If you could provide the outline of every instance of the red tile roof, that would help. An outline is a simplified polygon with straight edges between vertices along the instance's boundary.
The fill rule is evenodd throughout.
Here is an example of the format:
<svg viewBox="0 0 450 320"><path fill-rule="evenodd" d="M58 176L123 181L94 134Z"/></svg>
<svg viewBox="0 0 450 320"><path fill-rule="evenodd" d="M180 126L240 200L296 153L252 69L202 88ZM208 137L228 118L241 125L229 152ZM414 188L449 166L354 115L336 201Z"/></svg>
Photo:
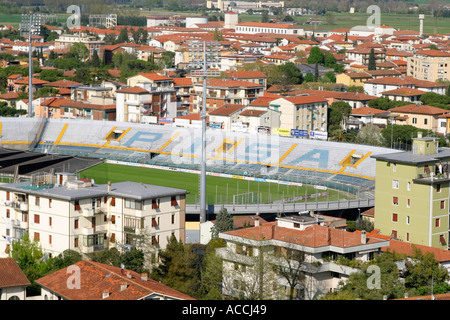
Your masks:
<svg viewBox="0 0 450 320"><path fill-rule="evenodd" d="M0 288L12 287L17 286L27 286L31 284L23 272L13 258L7 257L9 258L0 258Z"/></svg>
<svg viewBox="0 0 450 320"><path fill-rule="evenodd" d="M138 86L133 86L135 87L131 87L122 89L116 91L116 93L122 93L139 94L144 94L149 93L148 91Z"/></svg>
<svg viewBox="0 0 450 320"><path fill-rule="evenodd" d="M255 110L249 109L247 110L246 110L239 114L242 116L253 116L258 117L268 111L262 110Z"/></svg>
<svg viewBox="0 0 450 320"><path fill-rule="evenodd" d="M210 116L214 115L217 116L229 116L234 113L239 111L245 107L244 105L236 104L226 104L209 113Z"/></svg>
<svg viewBox="0 0 450 320"><path fill-rule="evenodd" d="M351 114L354 115L373 115L381 113L383 113L387 112L379 109L368 107L360 107L358 108L352 109Z"/></svg>
<svg viewBox="0 0 450 320"><path fill-rule="evenodd" d="M104 300L137 300L153 294L157 294L184 300L194 300L193 298L158 282L149 278L143 281L140 274L129 270L124 270L124 275L121 270L123 269L92 261L84 260L71 265L80 268L81 280L81 288L75 290L66 285L73 273L67 272L67 268L59 270L37 280L38 284L54 292L58 295L70 300L102 300L104 291L109 292L109 297ZM120 290L123 283L127 284L126 289ZM132 278L127 277L128 272Z"/></svg>
<svg viewBox="0 0 450 320"><path fill-rule="evenodd" d="M337 247L345 248L362 245L361 236L360 234L349 232L339 229L331 228L315 224L302 230L293 228L279 227L276 222L269 222L256 227L231 231L224 233L230 235L258 241L265 240L277 240L312 248L316 248L331 245ZM384 241L384 240L374 237L367 236L365 244L380 243Z"/></svg>
<svg viewBox="0 0 450 320"><path fill-rule="evenodd" d="M306 104L320 102L326 102L328 101L324 98L317 96L298 96L296 97L287 97L283 98L291 102L296 105L301 104Z"/></svg>
<svg viewBox="0 0 450 320"><path fill-rule="evenodd" d="M422 105L411 104L403 106L402 106L390 109L389 111L395 113L408 113L419 114L438 115L448 113L448 110L426 105Z"/></svg>
<svg viewBox="0 0 450 320"><path fill-rule="evenodd" d="M402 87L404 88L400 88L381 92L382 95L389 95L408 96L412 96L425 94L426 92L421 90L410 88Z"/></svg>

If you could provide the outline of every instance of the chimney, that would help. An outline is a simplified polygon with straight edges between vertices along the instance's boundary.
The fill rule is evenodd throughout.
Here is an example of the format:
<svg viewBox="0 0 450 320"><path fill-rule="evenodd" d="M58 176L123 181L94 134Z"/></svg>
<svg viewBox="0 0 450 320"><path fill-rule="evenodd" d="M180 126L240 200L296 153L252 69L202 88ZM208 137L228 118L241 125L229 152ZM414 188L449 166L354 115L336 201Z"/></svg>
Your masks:
<svg viewBox="0 0 450 320"><path fill-rule="evenodd" d="M146 281L148 280L148 276L147 273L143 273L141 276L141 280Z"/></svg>
<svg viewBox="0 0 450 320"><path fill-rule="evenodd" d="M127 278L132 278L131 272L127 272Z"/></svg>
<svg viewBox="0 0 450 320"><path fill-rule="evenodd" d="M104 299L108 298L110 294L109 292L110 291L106 289L103 291L102 298Z"/></svg>
<svg viewBox="0 0 450 320"><path fill-rule="evenodd" d="M126 290L128 286L127 282L122 282L120 286L120 291L122 291Z"/></svg>
<svg viewBox="0 0 450 320"><path fill-rule="evenodd" d="M361 242L362 244L366 244L367 241L366 232L367 231L363 230L361 232Z"/></svg>
<svg viewBox="0 0 450 320"><path fill-rule="evenodd" d="M255 221L254 226L257 227L260 225L260 222L258 218L256 218Z"/></svg>
<svg viewBox="0 0 450 320"><path fill-rule="evenodd" d="M420 131L418 131L417 136L418 138L422 138L422 132Z"/></svg>

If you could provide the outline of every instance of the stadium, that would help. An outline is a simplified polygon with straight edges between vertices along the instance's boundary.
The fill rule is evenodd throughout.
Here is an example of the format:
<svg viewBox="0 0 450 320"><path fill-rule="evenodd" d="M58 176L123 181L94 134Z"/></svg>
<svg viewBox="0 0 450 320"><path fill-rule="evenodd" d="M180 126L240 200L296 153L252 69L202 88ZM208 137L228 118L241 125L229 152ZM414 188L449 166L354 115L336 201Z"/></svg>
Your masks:
<svg viewBox="0 0 450 320"><path fill-rule="evenodd" d="M207 171L209 176L246 181L247 185L236 185L239 191L231 190L228 196L228 185L226 202L259 202L257 196L261 195L261 202L292 201L298 200L303 192L283 191L283 198L271 198L255 192L250 195L250 180L252 183L252 190L262 183L269 183L270 195L270 183L285 186L314 186L318 197L322 195L316 191L325 190L340 190L355 198L373 197L375 173L375 160L372 155L389 153L398 151L385 148L336 142L296 138L277 135L255 134L209 129L207 133ZM31 152L62 159L78 159L78 165L60 165L56 170L72 171L80 174L89 168L104 163L169 170L180 174L189 173L198 175L202 157L201 142L201 129L171 126L74 119L6 118L0 118L0 133L1 145L4 149ZM208 197L208 205L218 202L224 203L225 195L217 197L218 184L214 187L208 186L209 191L216 192L216 197ZM198 197L190 199L191 204L198 204ZM198 179L192 182L198 187Z"/></svg>

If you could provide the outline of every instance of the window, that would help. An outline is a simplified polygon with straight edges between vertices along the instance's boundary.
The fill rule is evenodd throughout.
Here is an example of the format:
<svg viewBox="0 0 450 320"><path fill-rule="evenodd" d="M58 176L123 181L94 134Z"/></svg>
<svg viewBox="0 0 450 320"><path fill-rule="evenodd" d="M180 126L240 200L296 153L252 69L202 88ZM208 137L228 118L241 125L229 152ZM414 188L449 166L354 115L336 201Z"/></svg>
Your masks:
<svg viewBox="0 0 450 320"><path fill-rule="evenodd" d="M115 240L115 233L112 233L110 238L110 242L112 242L112 244Z"/></svg>
<svg viewBox="0 0 450 320"><path fill-rule="evenodd" d="M8 209L6 209L6 218L8 218L9 220L10 216L10 210Z"/></svg>
<svg viewBox="0 0 450 320"><path fill-rule="evenodd" d="M410 216L407 216L406 219L406 224L408 224L409 226L410 222Z"/></svg>
<svg viewBox="0 0 450 320"><path fill-rule="evenodd" d="M155 209L159 209L160 201L159 199L153 199L152 202L152 208Z"/></svg>
<svg viewBox="0 0 450 320"><path fill-rule="evenodd" d="M172 196L171 199L171 205L175 207L179 205L178 204L175 196Z"/></svg>
<svg viewBox="0 0 450 320"><path fill-rule="evenodd" d="M417 118L412 118L412 122L413 124L417 124Z"/></svg>
<svg viewBox="0 0 450 320"><path fill-rule="evenodd" d="M115 206L115 197L112 197L111 200L111 206Z"/></svg>
<svg viewBox="0 0 450 320"><path fill-rule="evenodd" d="M398 222L398 214L394 213L392 215L392 221L394 222Z"/></svg>
<svg viewBox="0 0 450 320"><path fill-rule="evenodd" d="M52 244L52 235L49 235L49 244Z"/></svg>
<svg viewBox="0 0 450 320"><path fill-rule="evenodd" d="M440 227L440 218L436 218L435 223L435 227L438 227L436 228Z"/></svg>
<svg viewBox="0 0 450 320"><path fill-rule="evenodd" d="M442 200L440 203L440 207L441 209L445 209L445 200Z"/></svg>
<svg viewBox="0 0 450 320"><path fill-rule="evenodd" d="M446 241L444 235L440 235L440 242L442 245L446 245Z"/></svg>
<svg viewBox="0 0 450 320"><path fill-rule="evenodd" d="M78 210L76 211L81 210L81 208L78 200L76 201L75 202L75 210Z"/></svg>
<svg viewBox="0 0 450 320"><path fill-rule="evenodd" d="M396 172L396 163L393 163L393 172Z"/></svg>
<svg viewBox="0 0 450 320"><path fill-rule="evenodd" d="M394 189L398 189L399 187L399 181L397 180L393 180L392 184L392 188Z"/></svg>
<svg viewBox="0 0 450 320"><path fill-rule="evenodd" d="M175 224L175 216L173 213L171 216L171 223L174 224Z"/></svg>
<svg viewBox="0 0 450 320"><path fill-rule="evenodd" d="M35 206L40 206L40 197L35 197Z"/></svg>
<svg viewBox="0 0 450 320"><path fill-rule="evenodd" d="M411 208L410 207L411 200L409 199L407 199L407 208Z"/></svg>
<svg viewBox="0 0 450 320"><path fill-rule="evenodd" d="M159 224L159 218L154 218L153 216L152 221L152 226L155 228L157 228Z"/></svg>
<svg viewBox="0 0 450 320"><path fill-rule="evenodd" d="M410 241L410 237L409 233L406 233L406 241Z"/></svg>
<svg viewBox="0 0 450 320"><path fill-rule="evenodd" d="M441 184L437 184L436 187L436 192L439 193L441 192Z"/></svg>
<svg viewBox="0 0 450 320"><path fill-rule="evenodd" d="M74 239L74 247L77 248L78 248L79 244L79 239L80 238L76 237Z"/></svg>
<svg viewBox="0 0 450 320"><path fill-rule="evenodd" d="M397 231L396 230L392 230L391 232L391 236L393 239L397 239Z"/></svg>
<svg viewBox="0 0 450 320"><path fill-rule="evenodd" d="M411 182L407 182L407 191L411 191Z"/></svg>
<svg viewBox="0 0 450 320"><path fill-rule="evenodd" d="M78 229L79 225L79 221L80 220L76 219L74 221L74 229Z"/></svg>
<svg viewBox="0 0 450 320"><path fill-rule="evenodd" d="M22 221L24 222L28 222L28 213L24 212L22 212Z"/></svg>
<svg viewBox="0 0 450 320"><path fill-rule="evenodd" d="M39 224L40 222L40 216L38 214L34 214L34 223Z"/></svg>
<svg viewBox="0 0 450 320"><path fill-rule="evenodd" d="M398 197L393 197L393 205L398 205Z"/></svg>
<svg viewBox="0 0 450 320"><path fill-rule="evenodd" d="M49 199L49 208L52 208L52 199Z"/></svg>
<svg viewBox="0 0 450 320"><path fill-rule="evenodd" d="M139 210L142 210L142 202L140 200L136 200L127 198L125 200L125 208L135 209Z"/></svg>
<svg viewBox="0 0 450 320"><path fill-rule="evenodd" d="M52 217L49 217L49 226L52 226Z"/></svg>
<svg viewBox="0 0 450 320"><path fill-rule="evenodd" d="M39 241L40 239L40 234L37 232L35 232L34 235L34 239L35 241Z"/></svg>
<svg viewBox="0 0 450 320"><path fill-rule="evenodd" d="M111 224L115 224L115 215L112 215L111 218L110 222L111 220Z"/></svg>
<svg viewBox="0 0 450 320"><path fill-rule="evenodd" d="M429 120L425 118L424 121L424 125L427 125L427 120Z"/></svg>

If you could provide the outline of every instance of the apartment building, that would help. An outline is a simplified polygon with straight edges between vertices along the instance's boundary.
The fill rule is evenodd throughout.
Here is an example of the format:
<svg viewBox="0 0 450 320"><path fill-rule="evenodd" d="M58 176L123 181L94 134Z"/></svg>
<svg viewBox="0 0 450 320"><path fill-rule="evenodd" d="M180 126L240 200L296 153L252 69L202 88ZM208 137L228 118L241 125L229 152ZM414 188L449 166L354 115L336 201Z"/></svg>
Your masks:
<svg viewBox="0 0 450 320"><path fill-rule="evenodd" d="M389 110L390 114L393 118L396 118L395 123L401 125L411 125L416 127L420 129L430 130L434 132L437 132L439 128L439 117L449 112L448 110L431 106L418 104L409 104L407 105L393 108Z"/></svg>
<svg viewBox="0 0 450 320"><path fill-rule="evenodd" d="M234 297L243 296L252 299L289 299L290 294L295 300L312 300L338 288L341 281L346 281L351 273L360 271L357 269L337 264L336 260L340 257L360 260L364 262L373 259L375 254L380 253L382 248L389 245L389 240L379 239L367 236L364 231L360 234L348 232L339 228L328 227L320 217L302 214L297 216L279 217L276 221L258 225L257 220L254 227L246 228L222 233L218 236L225 240L227 245L223 248L216 249L216 253L223 258L223 274L222 289L224 294ZM292 281L296 275L304 280ZM283 267L283 276L278 270Z"/></svg>
<svg viewBox="0 0 450 320"><path fill-rule="evenodd" d="M6 256L12 242L20 239L27 232L30 238L37 241L46 254L55 256L68 249L79 251L83 255L101 251L112 247L125 248L140 245L144 241L151 244L156 249L164 249L171 235L184 242L185 236L185 190L155 186L132 182L109 183L104 185L98 185L89 180L78 180L74 174L59 173L54 175L48 174L32 176L31 182L2 184L0 188L0 213L2 217L0 221L0 256Z"/></svg>
<svg viewBox="0 0 450 320"><path fill-rule="evenodd" d="M92 57L94 50L96 51L101 61L103 58L105 47L105 42L101 40L97 40L95 36L91 36L80 32L75 34L62 34L59 38L55 40L55 49L57 50L66 49L70 49L73 44L76 43L81 42L86 45L89 51L89 55L88 60Z"/></svg>
<svg viewBox="0 0 450 320"><path fill-rule="evenodd" d="M412 151L371 156L376 159L375 204L375 228L380 230L380 234L405 242L448 250L449 232L449 181L448 166L450 158L450 152L446 149L439 149L436 139L419 135L413 142Z"/></svg>
<svg viewBox="0 0 450 320"><path fill-rule="evenodd" d="M248 105L259 97L263 96L265 88L265 84L255 83L248 81L228 79L207 79L207 112L212 111L226 104L235 104ZM201 100L203 96L203 81L194 84L193 89L193 97L192 112L200 112L202 104Z"/></svg>
<svg viewBox="0 0 450 320"><path fill-rule="evenodd" d="M178 116L178 100L176 94L176 89L172 86L153 86L153 84L148 82L143 82L131 87L121 89L116 91L116 115L117 121L144 123L150 123L149 117L165 118L173 118Z"/></svg>
<svg viewBox="0 0 450 320"><path fill-rule="evenodd" d="M450 52L445 52L437 50L431 49L429 50L422 50L416 51L412 57L408 57L407 64L407 75L415 78L421 80L435 81L438 80L450 80Z"/></svg>
<svg viewBox="0 0 450 320"><path fill-rule="evenodd" d="M265 33L270 33L288 35L293 35L304 36L305 33L303 28L291 24L285 23L272 23L250 22L243 22L237 24L235 28L236 33L250 34Z"/></svg>
<svg viewBox="0 0 450 320"><path fill-rule="evenodd" d="M269 108L276 111L280 112L280 128L287 129L294 129L307 130L309 134L312 131L318 131L327 132L327 116L328 104L327 99L317 96L297 96L295 97L285 97L274 100L270 102Z"/></svg>

